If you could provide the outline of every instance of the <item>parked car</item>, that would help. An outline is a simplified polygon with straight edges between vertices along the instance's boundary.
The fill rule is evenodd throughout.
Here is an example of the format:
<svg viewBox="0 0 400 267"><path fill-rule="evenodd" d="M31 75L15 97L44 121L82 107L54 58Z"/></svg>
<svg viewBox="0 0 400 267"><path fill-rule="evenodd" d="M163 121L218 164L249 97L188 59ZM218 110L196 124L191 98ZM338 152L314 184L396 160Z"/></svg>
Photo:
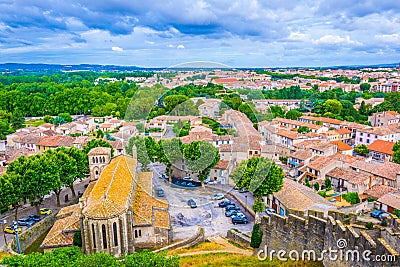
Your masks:
<svg viewBox="0 0 400 267"><path fill-rule="evenodd" d="M229 205L235 205L235 203L231 201L225 200L221 202L217 205L220 207L225 207Z"/></svg>
<svg viewBox="0 0 400 267"><path fill-rule="evenodd" d="M29 214L27 218L36 222L40 221L41 219L41 217L35 214Z"/></svg>
<svg viewBox="0 0 400 267"><path fill-rule="evenodd" d="M191 187L195 187L197 185L192 184L194 183L189 182L188 181L187 186Z"/></svg>
<svg viewBox="0 0 400 267"><path fill-rule="evenodd" d="M53 212L49 209L47 208L41 208L40 210L40 214L43 215L49 215Z"/></svg>
<svg viewBox="0 0 400 267"><path fill-rule="evenodd" d="M17 222L18 225L21 226L27 226L28 228L32 226L32 225L36 223L36 221L34 221L28 218L20 218Z"/></svg>
<svg viewBox="0 0 400 267"><path fill-rule="evenodd" d="M4 229L4 232L10 234L15 234L15 233L14 229L10 226L6 226ZM19 234L22 230L22 229L18 227L17 230L18 228L18 232Z"/></svg>
<svg viewBox="0 0 400 267"><path fill-rule="evenodd" d="M224 198L225 197L223 193L218 193L212 196L213 201L214 200L220 200Z"/></svg>
<svg viewBox="0 0 400 267"><path fill-rule="evenodd" d="M382 212L384 213L381 213L378 217L379 220L383 220L383 219L391 216L392 215L386 212Z"/></svg>
<svg viewBox="0 0 400 267"><path fill-rule="evenodd" d="M237 224L246 224L248 223L248 219L245 217L239 217L236 216L232 217L232 223L236 225Z"/></svg>
<svg viewBox="0 0 400 267"><path fill-rule="evenodd" d="M234 205L229 205L225 207L226 212L227 211L232 210L240 210L240 208L238 206Z"/></svg>
<svg viewBox="0 0 400 267"><path fill-rule="evenodd" d="M240 210L229 210L225 212L225 216L228 217L230 217L234 215L236 216L238 213L241 213Z"/></svg>
<svg viewBox="0 0 400 267"><path fill-rule="evenodd" d="M188 200L188 205L192 208L197 208L197 206L196 202L192 199Z"/></svg>
<svg viewBox="0 0 400 267"><path fill-rule="evenodd" d="M165 196L164 191L164 190L160 188L160 189L157 190L157 196L160 197L164 197Z"/></svg>
<svg viewBox="0 0 400 267"><path fill-rule="evenodd" d="M246 216L240 211L236 213L235 216L237 217L241 217L245 218Z"/></svg>
<svg viewBox="0 0 400 267"><path fill-rule="evenodd" d="M208 183L209 185L213 185L218 184L218 181L214 180L213 181L209 181Z"/></svg>
<svg viewBox="0 0 400 267"><path fill-rule="evenodd" d="M183 177L182 180L187 181L193 181L193 179L189 177Z"/></svg>
<svg viewBox="0 0 400 267"><path fill-rule="evenodd" d="M241 188L239 191L239 193L245 193L249 191L244 188Z"/></svg>
<svg viewBox="0 0 400 267"><path fill-rule="evenodd" d="M163 174L158 178L169 179L169 176L165 174Z"/></svg>
<svg viewBox="0 0 400 267"><path fill-rule="evenodd" d="M375 218L379 218L379 215L383 214L381 213L386 213L384 211L380 210L375 210L371 213L371 217Z"/></svg>
<svg viewBox="0 0 400 267"><path fill-rule="evenodd" d="M265 210L266 214L270 216L272 213L276 213L274 209L270 208L268 208Z"/></svg>

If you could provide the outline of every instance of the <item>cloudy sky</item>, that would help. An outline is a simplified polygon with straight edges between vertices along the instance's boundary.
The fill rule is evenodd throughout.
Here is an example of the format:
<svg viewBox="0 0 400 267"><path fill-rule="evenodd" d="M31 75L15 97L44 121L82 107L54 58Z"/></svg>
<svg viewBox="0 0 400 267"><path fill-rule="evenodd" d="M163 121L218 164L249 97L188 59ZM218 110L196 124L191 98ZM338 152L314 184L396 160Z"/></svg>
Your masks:
<svg viewBox="0 0 400 267"><path fill-rule="evenodd" d="M400 61L400 0L295 0L264 1L250 0L116 0L0 0L0 62L79 64L77 63L132 65L148 67L155 66L163 67L191 61L205 61L218 62L235 67L317 66L360 64L395 63Z"/></svg>

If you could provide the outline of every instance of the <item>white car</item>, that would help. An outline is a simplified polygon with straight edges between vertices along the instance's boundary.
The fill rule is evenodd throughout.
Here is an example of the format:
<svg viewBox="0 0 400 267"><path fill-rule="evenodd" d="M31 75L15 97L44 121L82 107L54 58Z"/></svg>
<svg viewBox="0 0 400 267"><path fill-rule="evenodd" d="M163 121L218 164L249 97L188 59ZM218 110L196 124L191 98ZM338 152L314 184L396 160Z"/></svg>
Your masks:
<svg viewBox="0 0 400 267"><path fill-rule="evenodd" d="M245 218L246 216L241 212L239 212L235 214L230 217L238 217Z"/></svg>
<svg viewBox="0 0 400 267"><path fill-rule="evenodd" d="M182 180L187 181L193 181L193 179L189 177L183 177Z"/></svg>
<svg viewBox="0 0 400 267"><path fill-rule="evenodd" d="M220 193L218 193L212 196L213 201L214 200L220 200L224 198L225 197L224 194Z"/></svg>
<svg viewBox="0 0 400 267"><path fill-rule="evenodd" d="M208 183L209 185L213 185L219 183L215 180L213 181L209 181Z"/></svg>

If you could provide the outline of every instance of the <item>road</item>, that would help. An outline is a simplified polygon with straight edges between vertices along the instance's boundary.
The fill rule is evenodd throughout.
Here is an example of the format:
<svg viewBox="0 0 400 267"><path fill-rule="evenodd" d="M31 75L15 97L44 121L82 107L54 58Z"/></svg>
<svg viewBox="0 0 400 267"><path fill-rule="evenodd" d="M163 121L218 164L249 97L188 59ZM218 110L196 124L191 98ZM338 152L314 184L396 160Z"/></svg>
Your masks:
<svg viewBox="0 0 400 267"><path fill-rule="evenodd" d="M252 226L255 220L248 214L246 214L245 209L241 207L242 212L244 212L249 220L248 224L233 225L230 217L226 217L224 213L226 209L218 207L218 203L223 200L212 200L211 198L216 192L206 187L203 188L199 187L193 189L193 190L171 187L168 181L158 177L166 170L164 165L153 163L150 167L154 172L154 180L153 178L154 189L161 188L165 191L165 197L160 199L166 199L169 203L169 210L173 232L173 241L185 239L192 236L196 231L198 225L202 225L205 230L206 236L212 236L219 233L223 236L226 236L228 230L232 228L236 228L243 232L247 233L252 231ZM197 204L197 208L192 209L188 206L187 201L192 198ZM232 198L226 198L235 202Z"/></svg>
<svg viewBox="0 0 400 267"><path fill-rule="evenodd" d="M36 214L36 208L30 204L26 204L18 209L18 219L28 216L30 214ZM51 209L54 213L59 209L56 205L56 198L54 194L45 197L41 207L45 207ZM71 205L71 201L65 202L65 197L67 194L70 201L72 196L69 187L62 190L60 197L61 202L61 206ZM0 215L0 221L7 220L6 226L11 225L11 222L14 218L14 211L12 210ZM88 183L89 179L87 179L75 184L74 188L77 195L85 191L84 185ZM0 250L5 244L3 231L0 226ZM7 241L11 239L13 235L11 234L6 234ZM22 231L26 230L23 226Z"/></svg>

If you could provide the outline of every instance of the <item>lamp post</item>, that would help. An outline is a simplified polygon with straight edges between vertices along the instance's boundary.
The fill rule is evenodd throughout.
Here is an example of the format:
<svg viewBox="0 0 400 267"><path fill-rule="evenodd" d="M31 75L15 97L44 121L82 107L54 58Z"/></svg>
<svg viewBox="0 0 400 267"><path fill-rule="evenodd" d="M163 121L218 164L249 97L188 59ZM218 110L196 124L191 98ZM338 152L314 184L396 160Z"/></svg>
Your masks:
<svg viewBox="0 0 400 267"><path fill-rule="evenodd" d="M2 220L4 221L1 221L2 228L4 237L5 245L8 246L6 235L4 231L4 226L7 222L7 220Z"/></svg>
<svg viewBox="0 0 400 267"><path fill-rule="evenodd" d="M249 196L245 195L245 203L247 209L247 197Z"/></svg>
<svg viewBox="0 0 400 267"><path fill-rule="evenodd" d="M16 239L18 251L19 254L23 254L22 253L20 245L19 237L18 228L17 222L14 219L12 222L12 227L16 236Z"/></svg>

